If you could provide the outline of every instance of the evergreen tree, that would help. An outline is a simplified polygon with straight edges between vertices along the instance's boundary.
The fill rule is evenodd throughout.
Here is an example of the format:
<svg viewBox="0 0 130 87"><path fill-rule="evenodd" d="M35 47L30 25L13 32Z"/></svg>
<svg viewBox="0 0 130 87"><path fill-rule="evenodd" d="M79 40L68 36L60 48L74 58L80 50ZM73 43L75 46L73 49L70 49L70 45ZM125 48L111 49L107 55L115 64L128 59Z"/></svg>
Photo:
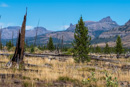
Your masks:
<svg viewBox="0 0 130 87"><path fill-rule="evenodd" d="M75 40L74 40L72 44L74 48L74 52L73 56L74 56L76 61L79 62L83 62L91 60L90 59L88 55L90 46L90 41L91 39L89 35L88 34L88 28L84 26L86 25L84 23L82 18L81 16L80 20L79 20L77 25L76 26L75 32L74 35Z"/></svg>
<svg viewBox="0 0 130 87"><path fill-rule="evenodd" d="M110 48L107 42L106 45L104 49L104 53L107 54L111 53L110 52Z"/></svg>
<svg viewBox="0 0 130 87"><path fill-rule="evenodd" d="M13 46L14 46L12 42L11 44L11 41L7 42L6 41L6 46L9 51Z"/></svg>
<svg viewBox="0 0 130 87"><path fill-rule="evenodd" d="M115 53L115 47L110 47L110 51L111 53Z"/></svg>
<svg viewBox="0 0 130 87"><path fill-rule="evenodd" d="M119 54L123 53L123 49L121 40L120 36L118 36L116 41L116 45L115 50L117 54Z"/></svg>
<svg viewBox="0 0 130 87"><path fill-rule="evenodd" d="M30 47L30 52L33 53L35 52L35 46L32 44Z"/></svg>
<svg viewBox="0 0 130 87"><path fill-rule="evenodd" d="M90 52L93 53L94 53L94 48L91 44L90 48Z"/></svg>
<svg viewBox="0 0 130 87"><path fill-rule="evenodd" d="M95 49L95 53L101 53L101 48L97 45Z"/></svg>
<svg viewBox="0 0 130 87"><path fill-rule="evenodd" d="M51 51L55 50L54 49L54 47L52 37L51 38L50 36L49 41L47 45L48 49Z"/></svg>
<svg viewBox="0 0 130 87"><path fill-rule="evenodd" d="M43 49L46 50L46 46L44 44Z"/></svg>
<svg viewBox="0 0 130 87"><path fill-rule="evenodd" d="M3 46L1 42L0 44L0 49L1 51Z"/></svg>

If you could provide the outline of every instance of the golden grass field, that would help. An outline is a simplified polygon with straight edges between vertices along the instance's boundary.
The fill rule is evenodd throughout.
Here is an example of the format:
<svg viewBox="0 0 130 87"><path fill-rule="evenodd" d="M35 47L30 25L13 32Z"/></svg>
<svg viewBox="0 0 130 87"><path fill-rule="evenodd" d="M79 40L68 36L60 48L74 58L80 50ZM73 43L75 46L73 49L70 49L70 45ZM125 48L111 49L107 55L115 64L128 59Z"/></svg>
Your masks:
<svg viewBox="0 0 130 87"><path fill-rule="evenodd" d="M130 84L130 70L123 70L120 68L112 67L109 65L115 65L120 67L125 64L130 63L130 58L126 59L123 58L119 59L122 63L117 64L106 62L101 61L91 60L91 62L85 63L75 63L74 59L73 58L69 58L65 61L53 60L51 60L46 57L42 58L38 57L24 57L25 69L27 70L12 68L8 68L5 66L7 62L8 62L10 58L6 56L0 56L0 75L1 73L0 82L0 87L106 87L107 82L106 79L106 74L107 72L108 76L112 76L112 80L114 85L114 78L116 77L118 82L118 86L121 87L124 85L124 87L128 87L126 85ZM14 74L14 76L13 78L7 75L8 74ZM5 78L2 77L3 73L5 76ZM93 77L92 74L92 73L95 73ZM115 60L119 60L117 59L112 59ZM30 64L30 66L28 65L26 64ZM20 77L17 75L21 75ZM117 86L113 86L111 87L115 87Z"/></svg>

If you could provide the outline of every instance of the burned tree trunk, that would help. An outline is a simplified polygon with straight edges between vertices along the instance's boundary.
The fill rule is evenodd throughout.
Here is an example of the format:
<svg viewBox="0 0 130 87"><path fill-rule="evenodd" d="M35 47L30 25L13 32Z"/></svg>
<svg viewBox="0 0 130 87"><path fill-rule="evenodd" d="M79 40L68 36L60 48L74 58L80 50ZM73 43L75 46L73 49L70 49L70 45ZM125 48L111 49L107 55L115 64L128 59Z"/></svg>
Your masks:
<svg viewBox="0 0 130 87"><path fill-rule="evenodd" d="M37 43L37 39L38 29L40 19L38 22L38 24L36 30L36 34L34 44L34 46L37 46L36 41Z"/></svg>
<svg viewBox="0 0 130 87"><path fill-rule="evenodd" d="M12 44L13 46L13 41L14 31L12 31Z"/></svg>
<svg viewBox="0 0 130 87"><path fill-rule="evenodd" d="M17 64L19 67L19 64L23 64L24 50L25 36L25 32L26 22L27 10L25 16L24 14L24 19L22 25L21 30L19 30L18 38L15 51L13 58L10 60L11 61L7 63L7 66L11 67L12 65L13 63L13 65Z"/></svg>
<svg viewBox="0 0 130 87"><path fill-rule="evenodd" d="M61 45L62 45L61 48L63 51L63 34L62 36L62 40Z"/></svg>
<svg viewBox="0 0 130 87"><path fill-rule="evenodd" d="M2 28L1 26L0 33L0 50L2 50L2 43L1 39L2 33Z"/></svg>
<svg viewBox="0 0 130 87"><path fill-rule="evenodd" d="M58 38L57 44L57 48L56 48L58 55L59 53L59 44L60 46L59 42L60 44L58 34L57 32L57 40Z"/></svg>

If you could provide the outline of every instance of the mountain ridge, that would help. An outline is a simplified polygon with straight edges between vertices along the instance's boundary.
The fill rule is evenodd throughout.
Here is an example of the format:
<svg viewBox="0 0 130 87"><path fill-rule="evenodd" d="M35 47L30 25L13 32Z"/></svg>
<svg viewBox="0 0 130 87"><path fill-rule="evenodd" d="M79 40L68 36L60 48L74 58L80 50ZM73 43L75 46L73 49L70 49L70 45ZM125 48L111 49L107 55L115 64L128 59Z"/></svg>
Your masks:
<svg viewBox="0 0 130 87"><path fill-rule="evenodd" d="M17 38L18 33L21 28L20 26L7 26L9 27L2 28L2 39L12 39L12 35L13 33L13 38ZM48 33L53 31L50 31L43 27L34 27L33 29L27 30L26 29L26 33L25 36L28 37L34 37L36 34L36 29L38 29L38 35L39 35L43 34Z"/></svg>
<svg viewBox="0 0 130 87"><path fill-rule="evenodd" d="M84 21L86 27L88 27L88 30L89 34L91 37L93 39L99 36L101 33L109 30L116 27L120 27L119 26L116 22L115 24L115 21L109 21L99 22L100 20L96 22L94 21ZM46 34L38 36L38 41L41 42L43 43L41 44L45 43L43 44L47 43L48 40L50 36L51 37L56 40L57 38L57 40L61 38L63 35L64 39L65 44L66 43L70 42L69 43L73 41L74 39L74 33L76 25L77 24L74 24L70 23L70 27L63 31L55 32L46 33ZM34 39L31 41L29 42L34 42ZM93 27L96 29L91 28ZM103 27L105 28L102 28Z"/></svg>

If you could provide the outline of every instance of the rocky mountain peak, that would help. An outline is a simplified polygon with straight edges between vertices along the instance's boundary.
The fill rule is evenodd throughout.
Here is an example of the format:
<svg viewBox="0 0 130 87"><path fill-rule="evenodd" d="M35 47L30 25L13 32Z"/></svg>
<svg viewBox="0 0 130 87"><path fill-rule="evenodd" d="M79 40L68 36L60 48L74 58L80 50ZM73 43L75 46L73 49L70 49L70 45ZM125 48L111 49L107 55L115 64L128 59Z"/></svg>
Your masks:
<svg viewBox="0 0 130 87"><path fill-rule="evenodd" d="M104 18L99 21L100 22L113 22L113 21L110 16L108 16Z"/></svg>
<svg viewBox="0 0 130 87"><path fill-rule="evenodd" d="M34 27L34 30L38 29L43 30L45 30L46 32L47 29L43 27Z"/></svg>
<svg viewBox="0 0 130 87"><path fill-rule="evenodd" d="M130 26L130 18L129 21L124 25Z"/></svg>
<svg viewBox="0 0 130 87"><path fill-rule="evenodd" d="M11 29L14 30L12 29L17 30L22 28L19 26L9 26L3 29Z"/></svg>
<svg viewBox="0 0 130 87"><path fill-rule="evenodd" d="M72 22L71 24L70 22L70 27L73 26Z"/></svg>

